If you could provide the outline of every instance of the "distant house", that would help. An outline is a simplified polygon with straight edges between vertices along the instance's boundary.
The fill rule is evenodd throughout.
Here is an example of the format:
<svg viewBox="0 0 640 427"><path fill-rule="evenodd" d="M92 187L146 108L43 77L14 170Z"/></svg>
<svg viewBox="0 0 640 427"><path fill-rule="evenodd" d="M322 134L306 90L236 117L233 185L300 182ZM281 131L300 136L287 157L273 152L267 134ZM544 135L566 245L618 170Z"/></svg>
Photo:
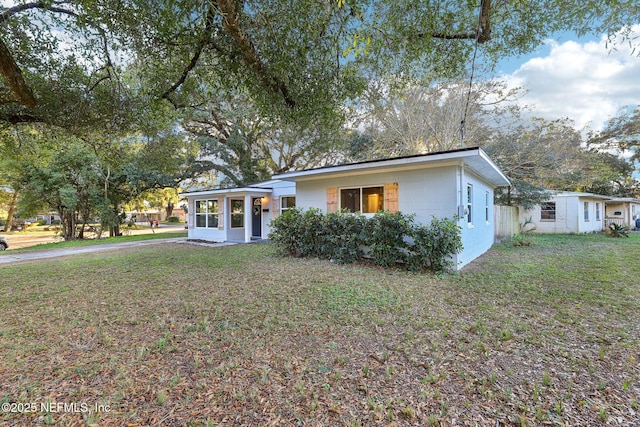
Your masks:
<svg viewBox="0 0 640 427"><path fill-rule="evenodd" d="M613 197L605 202L605 228L610 226L610 224L614 223L632 228L637 228L637 219L640 218L640 199L630 198L621 198Z"/></svg>
<svg viewBox="0 0 640 427"><path fill-rule="evenodd" d="M274 176L273 180L242 188L222 189L182 194L187 197L189 209L188 235L190 239L217 241L249 241L268 236L268 222L284 209L296 206L303 209L317 208L326 213L344 209L368 216L382 210L415 215L416 222L428 224L433 216L452 218L458 215L458 223L461 227L464 248L454 261L459 269L489 249L494 241L494 189L511 183L481 148L471 148L444 152L363 162L291 172Z"/></svg>
<svg viewBox="0 0 640 427"><path fill-rule="evenodd" d="M527 211L521 210L520 215L520 223L524 224L529 218L535 228L535 232L544 233L582 233L602 231L604 227L604 216L605 202L611 198L596 194L577 192L555 192L549 200Z"/></svg>

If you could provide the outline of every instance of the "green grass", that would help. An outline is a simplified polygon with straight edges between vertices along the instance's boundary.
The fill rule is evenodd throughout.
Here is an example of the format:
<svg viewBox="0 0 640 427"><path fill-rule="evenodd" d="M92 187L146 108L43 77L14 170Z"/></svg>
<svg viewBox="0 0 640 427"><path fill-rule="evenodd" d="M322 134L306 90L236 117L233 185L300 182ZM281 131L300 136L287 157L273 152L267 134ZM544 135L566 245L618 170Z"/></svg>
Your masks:
<svg viewBox="0 0 640 427"><path fill-rule="evenodd" d="M103 405L97 413L14 414L0 412L0 422L37 425L40 416L59 426L93 422L100 425L269 425L450 425L454 420L471 425L539 425L602 425L611 420L631 425L638 419L640 328L640 234L634 234L628 239L611 239L602 235L534 236L530 247L496 246L481 261L460 273L438 276L384 270L366 265L337 265L320 260L280 258L269 244L240 245L215 248L177 244L123 250L55 261L3 267L0 302L0 402L83 402Z"/></svg>

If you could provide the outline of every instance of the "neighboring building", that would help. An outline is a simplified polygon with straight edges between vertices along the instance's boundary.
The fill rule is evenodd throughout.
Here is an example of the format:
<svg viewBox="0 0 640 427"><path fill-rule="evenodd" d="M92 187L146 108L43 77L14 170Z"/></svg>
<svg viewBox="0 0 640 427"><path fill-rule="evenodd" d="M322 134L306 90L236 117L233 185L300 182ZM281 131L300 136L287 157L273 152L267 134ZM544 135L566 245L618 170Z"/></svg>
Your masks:
<svg viewBox="0 0 640 427"><path fill-rule="evenodd" d="M272 180L240 188L221 189L193 192L180 195L187 198L188 208L188 238L193 239L220 242L228 241L247 242L260 239L267 239L270 221L282 210L295 206L296 188L294 183L277 180Z"/></svg>
<svg viewBox="0 0 640 427"><path fill-rule="evenodd" d="M462 229L463 252L455 257L454 262L459 269L489 249L494 241L494 216L493 202L494 188L509 185L509 180L480 148L471 148L429 154L348 164L286 173L274 176L274 180L247 187L186 193L189 209L188 238L212 241L249 241L268 236L268 223L284 209L295 206L305 209L317 208L326 213L344 209L362 213L366 216L373 215L380 210L415 215L415 222L428 224L433 216L452 218L458 216L458 223Z"/></svg>
<svg viewBox="0 0 640 427"><path fill-rule="evenodd" d="M637 219L640 218L640 199L630 198L621 198L613 197L605 202L605 221L604 228L608 227L613 223L631 228L637 228Z"/></svg>
<svg viewBox="0 0 640 427"><path fill-rule="evenodd" d="M139 223L144 224L150 221L167 221L166 209L162 208L158 208L154 209L149 209L140 211L134 210L126 212L126 221L132 221L135 223ZM177 217L179 221L183 222L187 220L187 216L183 208L174 208L171 216Z"/></svg>
<svg viewBox="0 0 640 427"><path fill-rule="evenodd" d="M532 224L535 228L535 232L542 233L577 233L598 232L604 229L605 202L611 197L588 193L576 192L558 192L553 194L552 198L529 210L520 212L520 223L523 224L530 219Z"/></svg>

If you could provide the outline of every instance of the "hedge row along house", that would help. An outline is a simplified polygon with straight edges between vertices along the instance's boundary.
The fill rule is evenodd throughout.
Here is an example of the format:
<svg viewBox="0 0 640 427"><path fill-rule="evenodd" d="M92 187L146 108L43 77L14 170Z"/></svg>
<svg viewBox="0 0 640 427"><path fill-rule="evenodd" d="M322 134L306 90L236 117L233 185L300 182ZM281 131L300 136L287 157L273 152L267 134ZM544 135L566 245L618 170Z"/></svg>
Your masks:
<svg viewBox="0 0 640 427"><path fill-rule="evenodd" d="M183 193L188 202L188 239L222 242L228 241L247 242L258 239L266 239L269 233L269 222L284 210L295 207L304 209L316 208L326 213L344 209L370 216L381 210L415 215L416 223L428 224L433 216L441 218L456 218L462 230L463 251L455 256L454 263L458 270L488 250L494 242L494 190L498 187L511 185L509 180L481 148L466 148L457 150L355 163L290 172L274 176L272 180L245 187Z"/></svg>

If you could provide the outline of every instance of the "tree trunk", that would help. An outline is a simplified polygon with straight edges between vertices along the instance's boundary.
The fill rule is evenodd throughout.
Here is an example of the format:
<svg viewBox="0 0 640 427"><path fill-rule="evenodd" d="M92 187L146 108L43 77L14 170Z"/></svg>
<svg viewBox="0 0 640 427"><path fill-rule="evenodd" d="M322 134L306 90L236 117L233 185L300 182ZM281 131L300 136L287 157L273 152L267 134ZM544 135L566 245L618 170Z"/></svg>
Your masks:
<svg viewBox="0 0 640 427"><path fill-rule="evenodd" d="M9 206L9 209L5 226L3 231L6 232L10 231L11 229L13 218L14 215L18 197L18 192L16 191L13 195L11 202Z"/></svg>
<svg viewBox="0 0 640 427"><path fill-rule="evenodd" d="M174 205L173 201L169 201L167 204L167 206L165 208L166 216L167 221L170 216L171 218L174 209Z"/></svg>

